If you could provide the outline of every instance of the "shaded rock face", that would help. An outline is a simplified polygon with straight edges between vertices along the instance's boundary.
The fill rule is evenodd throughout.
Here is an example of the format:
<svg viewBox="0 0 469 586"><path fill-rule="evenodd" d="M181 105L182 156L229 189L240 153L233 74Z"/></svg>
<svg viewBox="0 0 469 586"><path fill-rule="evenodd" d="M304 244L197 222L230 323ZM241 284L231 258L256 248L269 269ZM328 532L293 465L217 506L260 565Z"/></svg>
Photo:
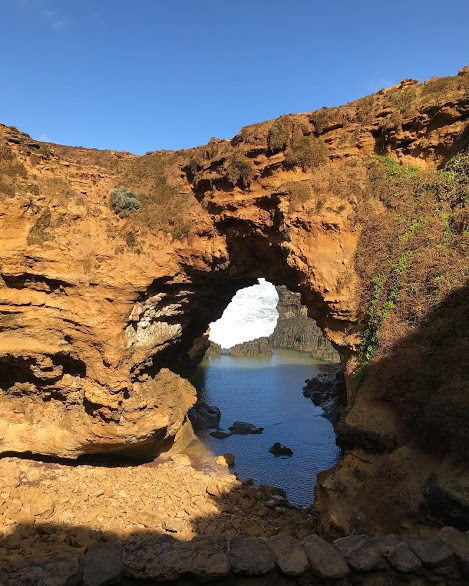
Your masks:
<svg viewBox="0 0 469 586"><path fill-rule="evenodd" d="M197 433L203 430L219 428L219 425L221 417L221 412L218 407L209 405L206 403L198 403L188 411L188 415L194 430Z"/></svg>
<svg viewBox="0 0 469 586"><path fill-rule="evenodd" d="M212 139L208 145L177 152L156 152L141 156L39 143L12 127L0 126L0 452L26 452L72 458L91 453L156 454L188 439L186 414L197 398L186 377L193 342L207 331L208 324L219 318L236 291L262 278L300 294L305 307L339 353L346 380L347 426L393 439L398 450L369 455L376 511L362 495L367 485L353 475L355 446L323 485L321 512L332 532L349 533L397 510L403 514L392 521L398 525L419 504L404 494L422 494L430 472L440 470L437 458L429 466L410 466L403 454L416 443L418 463L426 462L424 451L467 462L469 411L466 361L467 347L467 192L465 152L468 147L469 73L466 68L457 76L420 83L411 80L338 108L284 117L242 129L231 141ZM110 206L109 193L120 184L140 195L141 209L122 219ZM368 377L358 391L351 380L366 355L370 360ZM333 485L347 479L349 510L343 511L344 494L335 500ZM386 507L379 493L398 489L399 507ZM379 291L386 291L370 324L370 303ZM414 481L409 493L405 478L394 479L405 470ZM449 170L435 178L435 172L451 163ZM379 334L381 346L375 349L373 334ZM391 266L384 283L377 278Z"/></svg>
<svg viewBox="0 0 469 586"><path fill-rule="evenodd" d="M271 346L275 348L284 348L307 352L311 353L313 357L332 362L339 362L339 355L313 319L309 318L307 314L307 309L301 302L301 295L290 291L284 286L276 286L279 297L277 308L279 316L275 329L269 339Z"/></svg>

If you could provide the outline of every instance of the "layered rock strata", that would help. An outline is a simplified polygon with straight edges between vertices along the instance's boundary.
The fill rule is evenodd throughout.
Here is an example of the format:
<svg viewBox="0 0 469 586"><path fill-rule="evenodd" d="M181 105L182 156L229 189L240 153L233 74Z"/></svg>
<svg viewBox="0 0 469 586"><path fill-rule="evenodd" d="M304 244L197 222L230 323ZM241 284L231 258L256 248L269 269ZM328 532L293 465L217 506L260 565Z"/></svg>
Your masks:
<svg viewBox="0 0 469 586"><path fill-rule="evenodd" d="M40 143L14 128L0 125L0 450L72 458L103 451L149 458L187 441L186 412L195 401L195 391L185 378L194 343L221 314L236 291L263 277L298 294L340 356L347 383L347 424L354 438L386 438L387 449L371 454L365 444L351 446L339 468L322 481L318 505L330 532L342 535L378 524L393 531L418 510L430 475L436 472L442 483L468 484L459 463L467 460L469 417L467 363L467 149L469 145L469 71L466 67L456 76L423 83L410 80L344 106L288 116L242 129L231 141L212 139L208 145L183 151L149 153L143 156ZM109 199L111 190L122 185L139 195L141 209L128 215L115 212ZM383 505L386 492L395 506Z"/></svg>

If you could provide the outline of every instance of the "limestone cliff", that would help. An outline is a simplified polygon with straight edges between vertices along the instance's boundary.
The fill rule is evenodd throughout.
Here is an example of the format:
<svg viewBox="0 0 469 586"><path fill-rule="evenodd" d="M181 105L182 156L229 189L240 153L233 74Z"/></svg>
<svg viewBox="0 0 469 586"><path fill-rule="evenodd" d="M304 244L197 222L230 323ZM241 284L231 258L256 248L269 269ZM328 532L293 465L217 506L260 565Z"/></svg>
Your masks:
<svg viewBox="0 0 469 586"><path fill-rule="evenodd" d="M409 475L415 480L411 493L422 495L429 472L440 471L441 456L448 458L445 470L450 475L454 462L468 459L469 401L467 363L467 246L469 71L467 67L457 76L420 83L410 80L344 106L284 117L245 128L230 141L213 139L207 145L188 150L148 153L144 156L39 143L14 128L0 127L0 448L4 452L29 452L74 458L86 453L168 449L181 429L188 409L195 400L195 391L184 378L187 354L195 341L222 312L236 291L262 277L300 294L305 306L339 353L347 379L348 427L391 437L403 450L369 456L368 488L378 495L389 488L396 500L394 526L419 504L402 489ZM334 474L323 481L322 511L328 510L330 530L347 531L378 519L352 472L358 461L354 447ZM140 209L123 213L111 205L110 191L120 186L137 193ZM339 489L341 470L350 471L349 509ZM409 444L425 466L405 466ZM390 522L389 509L379 502L379 513Z"/></svg>

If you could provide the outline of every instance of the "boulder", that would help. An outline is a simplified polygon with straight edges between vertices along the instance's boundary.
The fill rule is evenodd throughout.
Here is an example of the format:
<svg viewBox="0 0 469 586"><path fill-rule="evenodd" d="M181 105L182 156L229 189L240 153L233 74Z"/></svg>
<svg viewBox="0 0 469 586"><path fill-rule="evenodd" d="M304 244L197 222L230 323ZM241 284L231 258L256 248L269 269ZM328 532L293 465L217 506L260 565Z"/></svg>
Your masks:
<svg viewBox="0 0 469 586"><path fill-rule="evenodd" d="M293 455L293 451L289 448L279 443L281 442L276 442L269 448L269 452L273 454L275 456L291 456Z"/></svg>
<svg viewBox="0 0 469 586"><path fill-rule="evenodd" d="M234 455L230 453L226 453L226 454L221 455L216 458L216 463L221 466L226 467L230 467L234 465L235 461L235 457Z"/></svg>
<svg viewBox="0 0 469 586"><path fill-rule="evenodd" d="M178 541L171 538L158 536L134 541L126 545L124 549L123 562L126 575L133 579L144 580L169 581L176 580L183 574L190 574L201 580L211 580L223 577L229 573L230 565L227 553L226 542L224 536L210 536L196 538L190 541Z"/></svg>
<svg viewBox="0 0 469 586"><path fill-rule="evenodd" d="M197 433L204 430L218 428L221 417L221 412L218 407L209 405L203 402L202 403L198 403L188 410L188 415L194 430Z"/></svg>
<svg viewBox="0 0 469 586"><path fill-rule="evenodd" d="M229 556L233 572L237 574L246 574L250 575L261 574L266 574L275 567L275 561L272 553L265 541L257 538L250 539L241 537L235 537L231 539L229 546Z"/></svg>
<svg viewBox="0 0 469 586"><path fill-rule="evenodd" d="M452 527L444 527L438 534L439 539L452 550L458 561L465 578L469 578L469 540L468 536L458 531Z"/></svg>
<svg viewBox="0 0 469 586"><path fill-rule="evenodd" d="M408 543L413 552L417 555L425 566L433 568L436 567L443 566L451 562L453 555L452 550L439 539L427 539L414 538L409 539Z"/></svg>
<svg viewBox="0 0 469 586"><path fill-rule="evenodd" d="M49 586L72 586L80 584L80 554L74 551L63 551L61 552L55 552L42 557L29 557L2 563L0 570L0 584L7 586L23 586L30 584Z"/></svg>
<svg viewBox="0 0 469 586"><path fill-rule="evenodd" d="M239 421L235 421L229 428L229 429L233 435L236 434L244 435L251 434L261 434L264 428L262 427L257 427L250 423Z"/></svg>
<svg viewBox="0 0 469 586"><path fill-rule="evenodd" d="M101 586L119 581L122 570L122 560L123 544L116 542L99 542L89 546L86 550L83 561L83 582L84 586Z"/></svg>
<svg viewBox="0 0 469 586"><path fill-rule="evenodd" d="M386 565L380 553L375 547L369 538L363 535L353 535L346 537L340 538L334 541L334 544L351 568L358 572L368 572L383 569Z"/></svg>
<svg viewBox="0 0 469 586"><path fill-rule="evenodd" d="M375 538L371 539L371 542L392 567L398 571L404 573L414 572L421 568L422 564L419 558L415 555L407 544L401 541L395 535L389 535L385 537Z"/></svg>
<svg viewBox="0 0 469 586"><path fill-rule="evenodd" d="M283 573L290 576L300 576L309 569L309 564L308 559L298 539L285 534L280 534L272 537L267 541L268 546L274 555L276 564Z"/></svg>
<svg viewBox="0 0 469 586"><path fill-rule="evenodd" d="M167 581L179 579L180 573L178 568L180 561L180 553L177 549L175 540L166 536L157 536L144 539L135 540L128 543L124 546L123 555L123 566L125 575L133 579L148 580L160 580Z"/></svg>
<svg viewBox="0 0 469 586"><path fill-rule="evenodd" d="M311 565L311 569L314 575L320 578L328 580L335 580L345 578L349 573L349 568L347 564L338 549L317 535L311 535L302 540L302 545L305 551Z"/></svg>

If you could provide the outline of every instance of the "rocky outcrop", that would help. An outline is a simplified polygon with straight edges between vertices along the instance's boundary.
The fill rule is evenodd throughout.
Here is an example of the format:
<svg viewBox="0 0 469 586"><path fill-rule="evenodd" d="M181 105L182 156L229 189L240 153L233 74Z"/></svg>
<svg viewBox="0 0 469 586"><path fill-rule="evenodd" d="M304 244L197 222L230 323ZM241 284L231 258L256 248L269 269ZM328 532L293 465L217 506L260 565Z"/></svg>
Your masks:
<svg viewBox="0 0 469 586"><path fill-rule="evenodd" d="M204 355L204 359L213 358L218 358L223 354L221 345L216 343L212 341L210 341L207 350L206 350Z"/></svg>
<svg viewBox="0 0 469 586"><path fill-rule="evenodd" d="M219 425L221 417L221 412L219 408L215 406L212 406L202 402L197 404L189 409L188 416L192 424L193 430L197 433L203 430L219 428Z"/></svg>
<svg viewBox="0 0 469 586"><path fill-rule="evenodd" d="M230 348L227 352L228 355L238 357L248 357L265 356L267 357L272 356L273 352L269 337L262 337L256 339L238 344Z"/></svg>
<svg viewBox="0 0 469 586"><path fill-rule="evenodd" d="M278 318L274 331L270 336L256 339L238 344L229 349L226 353L232 356L271 356L274 348L291 349L311 353L313 357L332 362L339 362L339 356L329 340L325 336L314 320L307 316L307 308L301 304L301 295L290 291L284 286L277 286L278 300L277 306Z"/></svg>
<svg viewBox="0 0 469 586"><path fill-rule="evenodd" d="M466 462L469 424L467 353L467 172L469 71L464 68L458 76L419 83L412 79L341 107L283 117L242 129L231 141L213 139L208 145L182 151L149 153L142 156L40 143L12 127L0 127L0 450L72 458L93 453L145 454L152 457L187 438L186 413L195 401L195 391L186 379L193 344L221 314L238 289L253 284L260 276L299 294L309 313L339 352L346 380L347 427L394 440L397 450L359 456L360 446L351 447L338 467L323 484L324 524L343 535L378 524L393 530L418 508L430 471L449 478L460 473L459 461ZM110 204L110 191L122 185L136 193L141 204L124 217ZM367 468L369 484L353 474L358 462ZM384 492L391 494L399 506L385 505ZM325 486L347 486L347 494L329 489ZM412 452L412 467L404 456Z"/></svg>
<svg viewBox="0 0 469 586"><path fill-rule="evenodd" d="M272 348L286 348L311 353L313 357L332 362L339 362L339 355L313 319L309 318L307 314L308 310L301 302L301 295L290 291L284 286L276 286L279 298L277 309L279 315L275 329L269 339Z"/></svg>
<svg viewBox="0 0 469 586"><path fill-rule="evenodd" d="M332 366L327 369L327 373L322 373L317 376L307 380L303 390L303 395L310 398L314 404L323 408L324 414L333 424L337 424L340 418L341 398L344 394L344 380L343 373L340 366Z"/></svg>
<svg viewBox="0 0 469 586"><path fill-rule="evenodd" d="M288 447L281 444L280 442L276 442L269 448L269 452L273 454L275 456L293 456L293 452L290 447L289 449Z"/></svg>

